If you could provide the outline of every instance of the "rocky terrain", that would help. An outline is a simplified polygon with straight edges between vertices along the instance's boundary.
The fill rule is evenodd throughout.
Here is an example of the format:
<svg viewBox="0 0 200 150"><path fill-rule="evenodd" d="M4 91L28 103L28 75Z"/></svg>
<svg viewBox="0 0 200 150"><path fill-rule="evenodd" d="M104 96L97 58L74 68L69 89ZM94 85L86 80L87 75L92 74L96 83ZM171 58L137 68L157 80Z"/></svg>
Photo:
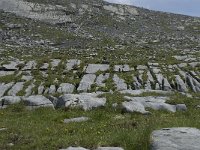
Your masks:
<svg viewBox="0 0 200 150"><path fill-rule="evenodd" d="M200 18L153 11L132 6L112 4L101 0L63 0L59 1L49 0L0 0L0 111L2 115L0 121L0 137L0 149L60 149L68 147L67 150L86 150L82 146L91 149L103 150L164 149L199 149L198 140L200 139L199 128L200 89ZM34 137L36 133L28 135L31 129L41 125L41 131L37 129L39 133L43 132L42 120L36 120L41 123L31 124L36 116L45 118L46 122L49 134L43 133L38 137ZM16 122L17 116L12 117L14 111L20 116L23 115L27 120L22 120L21 126L29 125L28 132ZM61 127L69 134L60 141L53 134L63 134L54 130ZM46 137L41 144L37 139L32 142L33 138L38 139ZM146 126L138 129L137 125L142 123ZM48 121L56 125L51 127L47 125ZM45 147L45 142L51 143L49 147ZM62 125L57 121L57 117L62 120ZM51 142L50 135L57 143ZM78 130L78 125L85 126ZM51 113L52 120L47 119ZM64 144L67 139L71 142ZM27 142L29 147L23 146ZM176 140L183 137L182 141ZM83 128L85 132L79 132ZM165 133L171 136L165 137ZM70 139L71 133L74 137ZM103 127L102 131L97 131ZM87 138L83 140L82 136ZM133 133L134 137L130 138Z"/></svg>

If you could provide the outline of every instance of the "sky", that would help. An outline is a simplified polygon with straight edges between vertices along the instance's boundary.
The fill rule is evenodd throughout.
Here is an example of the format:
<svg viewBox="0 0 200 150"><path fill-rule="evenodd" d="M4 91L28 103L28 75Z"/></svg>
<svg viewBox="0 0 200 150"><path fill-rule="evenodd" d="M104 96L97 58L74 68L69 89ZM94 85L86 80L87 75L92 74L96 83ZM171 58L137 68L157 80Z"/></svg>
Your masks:
<svg viewBox="0 0 200 150"><path fill-rule="evenodd" d="M194 16L200 17L200 0L104 0L113 3L125 4L138 6L146 8L153 10L155 10L169 12Z"/></svg>

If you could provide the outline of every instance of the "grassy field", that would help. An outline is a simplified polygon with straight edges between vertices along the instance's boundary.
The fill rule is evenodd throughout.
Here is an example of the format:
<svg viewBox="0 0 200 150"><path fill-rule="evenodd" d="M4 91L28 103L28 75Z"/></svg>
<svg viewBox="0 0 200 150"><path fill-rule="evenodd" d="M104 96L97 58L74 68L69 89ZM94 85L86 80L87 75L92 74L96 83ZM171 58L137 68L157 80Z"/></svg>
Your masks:
<svg viewBox="0 0 200 150"><path fill-rule="evenodd" d="M145 150L149 149L151 140L150 135L153 130L171 127L193 127L200 128L200 109L196 108L199 103L199 99L187 98L178 94L172 95L169 103L185 103L189 109L185 112L181 112L171 113L163 111L156 111L150 110L153 114L144 116L136 113L124 113L118 108L115 109L111 107L112 103L116 102L120 103L123 99L123 95L117 94L106 94L107 102L106 107L86 112L78 109L58 110L54 110L45 108L41 108L33 111L29 111L24 108L22 104L13 105L5 109L0 110L0 128L6 128L6 130L0 131L0 149L8 149L21 150L34 149L45 150L43 149L52 150L62 148L66 148L69 146L81 146L87 148L94 149L99 146L118 146L122 147L126 150ZM66 124L62 121L67 118L78 117L81 116L86 116L91 118L89 121L80 123L72 123Z"/></svg>

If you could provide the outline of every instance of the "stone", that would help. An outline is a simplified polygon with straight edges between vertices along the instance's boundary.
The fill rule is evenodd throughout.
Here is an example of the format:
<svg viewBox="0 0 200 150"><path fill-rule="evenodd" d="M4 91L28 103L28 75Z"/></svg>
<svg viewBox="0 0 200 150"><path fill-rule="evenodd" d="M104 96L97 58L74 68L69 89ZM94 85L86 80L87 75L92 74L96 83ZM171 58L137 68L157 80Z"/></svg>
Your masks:
<svg viewBox="0 0 200 150"><path fill-rule="evenodd" d="M23 61L15 60L17 61L10 61L9 64L4 64L3 66L4 70L8 71L7 70L9 71L13 71L18 70L18 65L23 63Z"/></svg>
<svg viewBox="0 0 200 150"><path fill-rule="evenodd" d="M124 98L127 100L131 101L129 102L139 103L145 107L143 108L150 108L156 110L166 110L172 112L176 112L176 106L174 105L172 105L165 103L168 99L168 97L155 97L151 96L143 97L131 97L125 96Z"/></svg>
<svg viewBox="0 0 200 150"><path fill-rule="evenodd" d="M186 111L187 109L186 105L184 104L177 104L176 106L176 110L179 111Z"/></svg>
<svg viewBox="0 0 200 150"><path fill-rule="evenodd" d="M24 82L17 82L8 92L8 96L16 96L17 93L22 90L24 86Z"/></svg>
<svg viewBox="0 0 200 150"><path fill-rule="evenodd" d="M75 69L75 67L79 67L81 62L80 60L74 59L70 59L72 60L68 60L66 66L67 70L70 70ZM77 69L78 68L76 68L76 69Z"/></svg>
<svg viewBox="0 0 200 150"><path fill-rule="evenodd" d="M131 70L129 66L130 65L124 64L126 65L115 65L114 67L114 71L117 72L129 72Z"/></svg>
<svg viewBox="0 0 200 150"><path fill-rule="evenodd" d="M27 76L23 75L21 79L25 81L29 81L33 79L33 77L31 76Z"/></svg>
<svg viewBox="0 0 200 150"><path fill-rule="evenodd" d="M55 94L56 92L56 86L55 85L51 85L49 88L48 93L51 94Z"/></svg>
<svg viewBox="0 0 200 150"><path fill-rule="evenodd" d="M69 94L73 93L73 92L75 88L75 86L69 83L61 83L57 91L58 93Z"/></svg>
<svg viewBox="0 0 200 150"><path fill-rule="evenodd" d="M133 81L134 89L137 90L138 90L142 88L142 84L138 81L138 78L134 76L133 79L134 83Z"/></svg>
<svg viewBox="0 0 200 150"><path fill-rule="evenodd" d="M88 150L90 149L86 149L82 147L69 147L66 149L58 149L61 150Z"/></svg>
<svg viewBox="0 0 200 150"><path fill-rule="evenodd" d="M5 92L12 87L14 83L12 82L7 84L1 83L0 84L0 97L4 96Z"/></svg>
<svg viewBox="0 0 200 150"><path fill-rule="evenodd" d="M168 78L164 78L163 81L163 90L166 91L171 91L172 89L172 88L168 80L166 79Z"/></svg>
<svg viewBox="0 0 200 150"><path fill-rule="evenodd" d="M56 66L57 67L61 61L60 59L52 59L51 64L51 70L54 70Z"/></svg>
<svg viewBox="0 0 200 150"><path fill-rule="evenodd" d="M101 74L97 77L96 82L95 82L97 86L104 87L105 87L105 83L103 83L104 81L108 79L110 74L108 73L104 74Z"/></svg>
<svg viewBox="0 0 200 150"><path fill-rule="evenodd" d="M25 71L23 70L27 70L36 69L37 63L33 60L34 61L29 61L24 67L22 70Z"/></svg>
<svg viewBox="0 0 200 150"><path fill-rule="evenodd" d="M64 95L59 97L58 100L57 107L67 107L65 108L72 107L79 107L83 109L84 110L91 110L91 109L104 106L106 102L106 99L104 98L99 98L98 99L97 94L87 93L83 93L79 94L64 94Z"/></svg>
<svg viewBox="0 0 200 150"><path fill-rule="evenodd" d="M109 65L105 64L89 64L87 67L85 72L89 74L93 74L99 71L105 71L109 69Z"/></svg>
<svg viewBox="0 0 200 150"><path fill-rule="evenodd" d="M119 147L99 147L95 150L125 150L123 148Z"/></svg>
<svg viewBox="0 0 200 150"><path fill-rule="evenodd" d="M196 79L191 76L192 75L187 74L186 77L186 81L191 88L194 92L200 92L200 84Z"/></svg>
<svg viewBox="0 0 200 150"><path fill-rule="evenodd" d="M78 122L84 122L89 120L91 118L85 117L78 117L76 118L64 119L64 123Z"/></svg>
<svg viewBox="0 0 200 150"><path fill-rule="evenodd" d="M15 104L20 102L21 100L22 99L18 96L3 96L5 97L1 97L0 100L0 107L5 108L9 105Z"/></svg>
<svg viewBox="0 0 200 150"><path fill-rule="evenodd" d="M136 95L140 95L144 93L156 93L166 95L173 93L170 91L156 90L151 90L141 89L139 90L124 90L119 92L122 94L127 94Z"/></svg>
<svg viewBox="0 0 200 150"><path fill-rule="evenodd" d="M119 147L99 147L95 150L125 150L123 148Z"/></svg>
<svg viewBox="0 0 200 150"><path fill-rule="evenodd" d="M0 71L0 77L12 75L14 75L15 72L13 71Z"/></svg>
<svg viewBox="0 0 200 150"><path fill-rule="evenodd" d="M188 92L188 90L185 84L179 75L175 75L176 78L175 78L177 85L177 90L181 92Z"/></svg>
<svg viewBox="0 0 200 150"><path fill-rule="evenodd" d="M40 67L40 70L48 70L49 64L48 63L44 63L43 66Z"/></svg>
<svg viewBox="0 0 200 150"><path fill-rule="evenodd" d="M32 95L32 90L35 86L32 82L27 88L25 91L25 95L26 97Z"/></svg>
<svg viewBox="0 0 200 150"><path fill-rule="evenodd" d="M184 127L180 127L178 128L166 128L159 130L153 131L153 133L151 135L151 150L199 150L200 146L200 142L199 144L200 138L200 130L195 128Z"/></svg>
<svg viewBox="0 0 200 150"><path fill-rule="evenodd" d="M78 88L77 89L78 92L88 92L86 91L91 90L91 86L94 82L96 78L96 75L94 74L87 74L83 76L82 80L81 80Z"/></svg>
<svg viewBox="0 0 200 150"><path fill-rule="evenodd" d="M145 110L145 107L139 102L130 101L128 102L123 102L122 105L122 109L127 112L137 112L143 114L148 114L149 112Z"/></svg>
<svg viewBox="0 0 200 150"><path fill-rule="evenodd" d="M46 107L53 108L54 110L54 106L53 104L50 100L45 97L41 95L31 95L33 96L25 97L24 96L23 101L25 105L28 109L33 109L41 107Z"/></svg>
<svg viewBox="0 0 200 150"><path fill-rule="evenodd" d="M54 107L56 107L58 102L58 98L51 95L48 95L47 98L53 103Z"/></svg>
<svg viewBox="0 0 200 150"><path fill-rule="evenodd" d="M147 70L149 68L146 66L142 65L138 65L137 68L137 70Z"/></svg>
<svg viewBox="0 0 200 150"><path fill-rule="evenodd" d="M41 84L38 88L38 95L39 95L43 94L44 90L44 86Z"/></svg>
<svg viewBox="0 0 200 150"><path fill-rule="evenodd" d="M122 78L119 78L117 74L114 74L113 79L114 82L118 91L125 90L127 90L127 83L126 85L125 80L121 79Z"/></svg>

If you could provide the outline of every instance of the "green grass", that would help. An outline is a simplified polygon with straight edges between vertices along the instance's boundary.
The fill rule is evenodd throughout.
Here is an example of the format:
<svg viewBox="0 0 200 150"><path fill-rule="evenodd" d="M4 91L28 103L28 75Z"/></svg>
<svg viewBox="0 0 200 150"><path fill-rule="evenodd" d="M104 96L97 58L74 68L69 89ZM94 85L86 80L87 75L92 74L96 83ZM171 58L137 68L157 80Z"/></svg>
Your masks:
<svg viewBox="0 0 200 150"><path fill-rule="evenodd" d="M46 108L41 108L33 111L29 111L24 108L22 104L12 105L6 109L0 110L0 128L8 128L4 131L0 131L0 149L12 149L16 150L31 149L54 150L52 149L66 148L69 146L80 146L93 149L99 146L120 146L127 150L139 149L140 150L148 150L150 147L150 134L153 130L171 127L193 127L200 128L200 109L195 109L195 107L198 103L198 100L185 98L184 96L176 95L174 97L174 101L181 98L182 102L186 104L189 109L185 112L181 112L171 113L163 111L156 111L150 110L153 114L146 116L135 113L130 114L121 112L121 110L111 108L110 104L114 102L119 102L123 100L122 96L115 94L113 95L106 95L108 102L109 102L105 108L97 109L87 112L77 109L73 109L64 110L62 109L54 110ZM80 123L71 123L67 124L63 123L64 118L78 117L80 116L86 116L91 118L89 121ZM12 147L8 146L9 143L14 143Z"/></svg>

